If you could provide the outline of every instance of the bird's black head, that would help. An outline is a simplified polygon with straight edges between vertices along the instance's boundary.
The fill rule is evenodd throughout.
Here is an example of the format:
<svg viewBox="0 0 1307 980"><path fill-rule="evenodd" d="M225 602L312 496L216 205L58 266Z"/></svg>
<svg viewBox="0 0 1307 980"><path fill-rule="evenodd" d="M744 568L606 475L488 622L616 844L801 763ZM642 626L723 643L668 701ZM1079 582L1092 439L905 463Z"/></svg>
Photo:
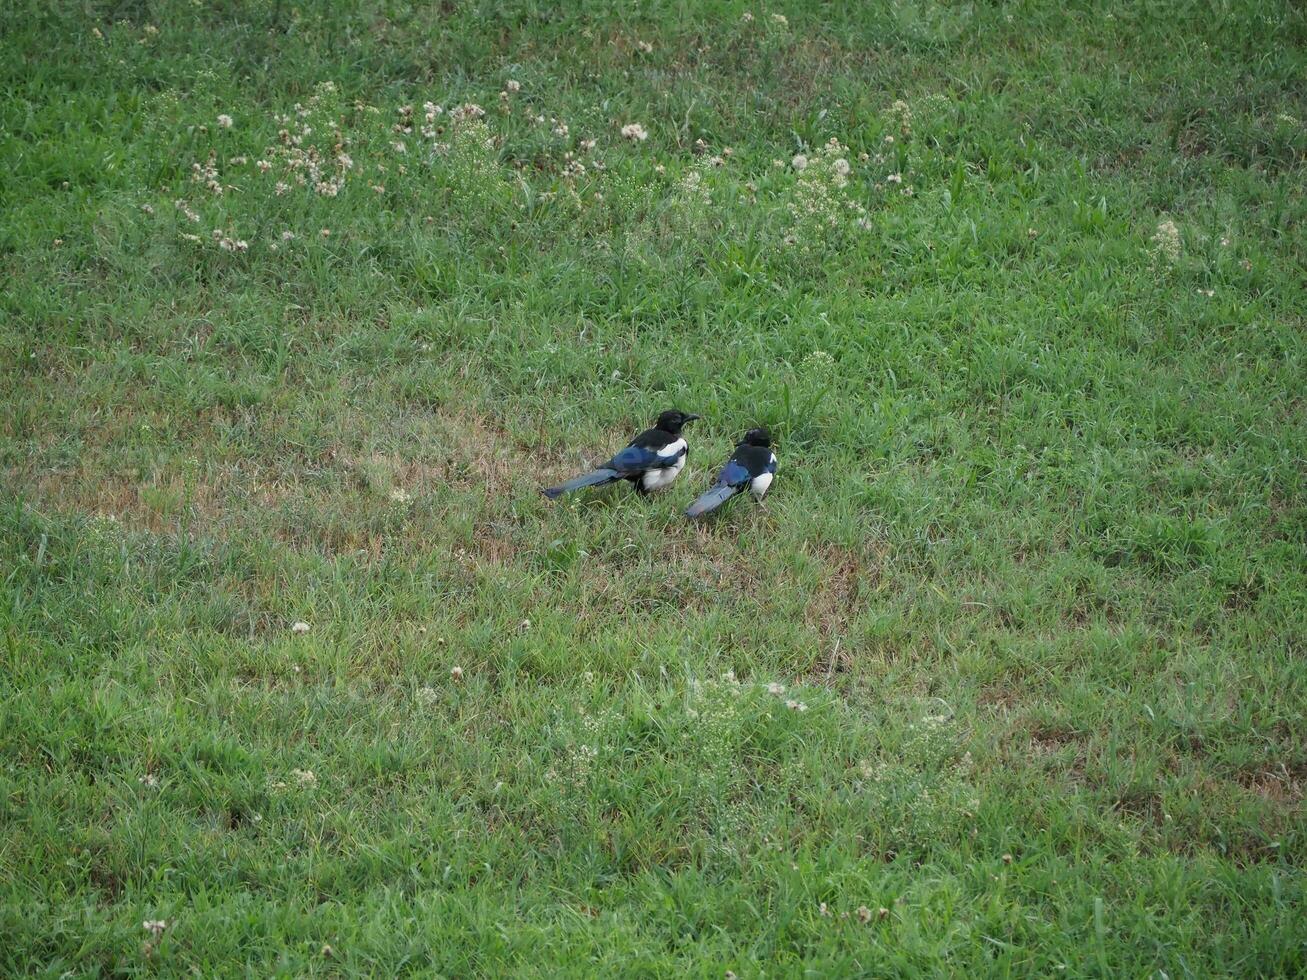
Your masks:
<svg viewBox="0 0 1307 980"><path fill-rule="evenodd" d="M661 413L656 420L655 428L676 435L680 434L682 427L689 422L700 418L699 415L683 413L677 410L669 410Z"/></svg>
<svg viewBox="0 0 1307 980"><path fill-rule="evenodd" d="M764 427L757 427L749 430L745 433L741 441L741 445L748 445L766 448L771 446L771 437L768 429Z"/></svg>

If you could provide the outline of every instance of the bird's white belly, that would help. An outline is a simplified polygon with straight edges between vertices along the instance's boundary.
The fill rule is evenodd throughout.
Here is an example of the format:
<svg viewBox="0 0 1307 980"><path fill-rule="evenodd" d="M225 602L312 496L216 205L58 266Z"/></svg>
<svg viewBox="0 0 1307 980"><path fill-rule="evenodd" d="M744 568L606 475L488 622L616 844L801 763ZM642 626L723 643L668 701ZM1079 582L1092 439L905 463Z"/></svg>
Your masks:
<svg viewBox="0 0 1307 980"><path fill-rule="evenodd" d="M683 454L677 461L666 467L647 471L641 478L643 488L647 491L654 491L666 488L674 481L685 465L686 458Z"/></svg>
<svg viewBox="0 0 1307 980"><path fill-rule="evenodd" d="M750 485L750 491L756 498L760 499L766 494L775 474L769 473L763 473L753 478Z"/></svg>

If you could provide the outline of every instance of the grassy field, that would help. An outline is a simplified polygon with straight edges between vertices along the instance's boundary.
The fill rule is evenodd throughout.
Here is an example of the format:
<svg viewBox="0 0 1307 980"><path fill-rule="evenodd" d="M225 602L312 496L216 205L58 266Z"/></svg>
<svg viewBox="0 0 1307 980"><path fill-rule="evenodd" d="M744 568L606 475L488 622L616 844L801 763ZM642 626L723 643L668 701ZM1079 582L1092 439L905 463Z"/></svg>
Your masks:
<svg viewBox="0 0 1307 980"><path fill-rule="evenodd" d="M1306 970L1307 392L1307 11L1288 0L1150 3L843 3L233 0L14 2L0 37L0 811L0 975L836 975L1301 976ZM642 501L624 487L549 503L537 489L605 456L671 406L706 416L690 429L691 465L668 493ZM744 428L774 430L781 470L765 507L739 500L702 526L680 516Z"/></svg>

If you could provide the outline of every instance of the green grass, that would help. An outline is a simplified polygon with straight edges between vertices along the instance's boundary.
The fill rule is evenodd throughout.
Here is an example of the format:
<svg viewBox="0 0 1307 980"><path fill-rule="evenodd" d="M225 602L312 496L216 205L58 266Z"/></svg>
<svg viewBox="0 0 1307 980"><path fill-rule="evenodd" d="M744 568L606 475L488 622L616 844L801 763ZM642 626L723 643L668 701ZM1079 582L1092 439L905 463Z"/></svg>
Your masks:
<svg viewBox="0 0 1307 980"><path fill-rule="evenodd" d="M1294 2L751 4L714 2L55 2L17 0L0 35L0 658L0 974L9 975L1027 975L1175 977L1303 975L1307 740L1304 268L1307 264L1307 16ZM696 412L690 467L669 493L644 502L622 488L549 504L536 490L602 455L669 405ZM680 517L741 431L771 425L782 467L765 508L739 500L702 527ZM485 119L451 119L462 103L484 106Z"/></svg>

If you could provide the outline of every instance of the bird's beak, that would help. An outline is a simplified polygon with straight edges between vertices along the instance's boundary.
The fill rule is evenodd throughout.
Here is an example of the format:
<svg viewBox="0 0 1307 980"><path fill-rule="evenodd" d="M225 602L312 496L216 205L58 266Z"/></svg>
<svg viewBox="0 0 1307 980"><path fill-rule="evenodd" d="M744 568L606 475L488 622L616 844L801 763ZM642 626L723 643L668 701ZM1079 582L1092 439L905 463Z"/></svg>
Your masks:
<svg viewBox="0 0 1307 980"><path fill-rule="evenodd" d="M688 414L683 418L683 423L688 423L688 422L701 419L701 416L696 414Z"/></svg>

